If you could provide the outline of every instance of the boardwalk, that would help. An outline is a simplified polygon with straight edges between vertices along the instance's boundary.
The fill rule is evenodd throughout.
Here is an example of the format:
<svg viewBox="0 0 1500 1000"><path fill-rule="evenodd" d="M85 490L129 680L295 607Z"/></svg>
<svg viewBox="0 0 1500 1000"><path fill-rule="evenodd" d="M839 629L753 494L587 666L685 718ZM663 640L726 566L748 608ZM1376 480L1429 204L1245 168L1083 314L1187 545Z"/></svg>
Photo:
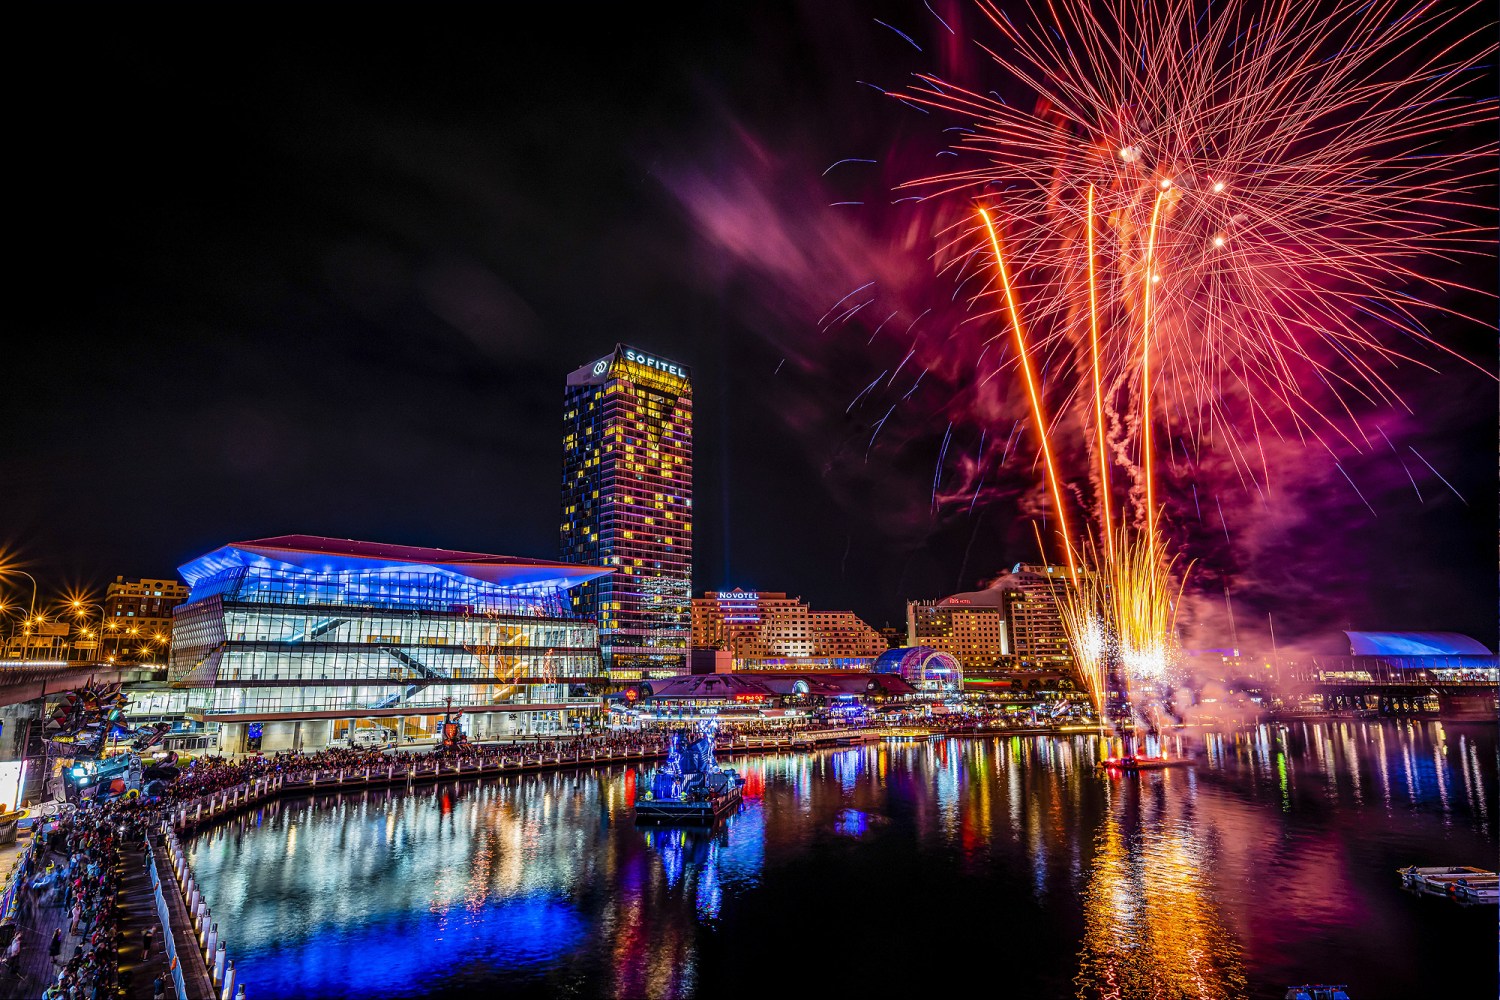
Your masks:
<svg viewBox="0 0 1500 1000"><path fill-rule="evenodd" d="M156 917L154 898L146 871L144 851L136 849L122 852L120 866L116 869L120 887L115 906L123 941L118 951L121 983L126 997L151 1000L153 979L159 973L171 987L160 943L162 930ZM65 961L79 944L89 947L80 936L68 933L69 916L62 905L61 895L40 898L26 889L16 917L23 944L18 978L0 965L0 998L36 998L55 981L57 967L48 955L48 946L55 930L61 928L63 934L60 958ZM153 931L153 954L147 959L142 952L142 934L149 928ZM61 861L60 855L51 854L48 860Z"/></svg>

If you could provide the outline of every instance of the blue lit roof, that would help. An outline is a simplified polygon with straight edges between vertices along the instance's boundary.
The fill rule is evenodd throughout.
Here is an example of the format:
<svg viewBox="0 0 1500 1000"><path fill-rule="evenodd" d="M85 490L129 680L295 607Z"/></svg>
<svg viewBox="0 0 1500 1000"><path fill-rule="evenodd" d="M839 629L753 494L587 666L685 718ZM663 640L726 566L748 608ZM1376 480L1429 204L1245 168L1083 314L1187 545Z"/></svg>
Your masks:
<svg viewBox="0 0 1500 1000"><path fill-rule="evenodd" d="M880 655L871 668L874 673L893 673L908 676L931 670L935 668L956 671L960 668L958 660L948 653L928 646L893 647Z"/></svg>
<svg viewBox="0 0 1500 1000"><path fill-rule="evenodd" d="M1351 647L1351 655L1418 656L1444 656L1491 655L1491 651L1474 639L1458 633L1448 632L1368 632L1346 631Z"/></svg>
<svg viewBox="0 0 1500 1000"><path fill-rule="evenodd" d="M612 570L600 567L452 550L397 545L303 535L288 535L242 542L231 543L179 567L180 574L192 587L231 568L285 564L311 571L331 574L402 568L427 567L456 576L508 587L550 586L565 589L611 574Z"/></svg>

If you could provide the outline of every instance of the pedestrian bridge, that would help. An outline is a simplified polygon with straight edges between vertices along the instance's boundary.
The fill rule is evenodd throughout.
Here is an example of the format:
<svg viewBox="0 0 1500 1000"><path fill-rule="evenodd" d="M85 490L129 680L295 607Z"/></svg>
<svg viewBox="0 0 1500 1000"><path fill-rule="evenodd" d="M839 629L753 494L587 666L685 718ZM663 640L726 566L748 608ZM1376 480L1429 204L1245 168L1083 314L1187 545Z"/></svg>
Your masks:
<svg viewBox="0 0 1500 1000"><path fill-rule="evenodd" d="M105 684L136 679L140 675L153 673L153 668L148 665L53 661L0 661L0 706L17 704L61 693L90 684Z"/></svg>

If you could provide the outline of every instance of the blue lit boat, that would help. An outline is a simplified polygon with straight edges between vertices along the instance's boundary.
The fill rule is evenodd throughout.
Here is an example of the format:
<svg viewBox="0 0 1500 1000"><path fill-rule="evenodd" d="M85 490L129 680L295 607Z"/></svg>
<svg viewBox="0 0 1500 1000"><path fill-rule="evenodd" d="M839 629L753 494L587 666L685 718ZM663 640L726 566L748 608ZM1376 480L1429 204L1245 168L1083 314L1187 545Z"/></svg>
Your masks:
<svg viewBox="0 0 1500 1000"><path fill-rule="evenodd" d="M1285 1000L1350 1000L1344 985L1318 984L1307 984L1288 988L1285 995Z"/></svg>
<svg viewBox="0 0 1500 1000"><path fill-rule="evenodd" d="M714 760L714 732L710 726L707 731L695 734L686 729L673 732L669 737L667 758L638 788L635 804L635 822L642 825L710 826L735 811L741 803L743 781L734 770L720 767Z"/></svg>

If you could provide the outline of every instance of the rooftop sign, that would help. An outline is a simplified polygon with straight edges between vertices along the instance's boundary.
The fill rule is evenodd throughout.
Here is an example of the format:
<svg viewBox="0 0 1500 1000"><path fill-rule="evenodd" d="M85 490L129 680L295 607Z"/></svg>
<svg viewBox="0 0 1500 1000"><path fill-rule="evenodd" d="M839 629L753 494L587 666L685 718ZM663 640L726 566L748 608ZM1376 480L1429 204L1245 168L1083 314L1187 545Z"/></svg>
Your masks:
<svg viewBox="0 0 1500 1000"><path fill-rule="evenodd" d="M632 348L626 347L623 351L623 355L626 360L660 372L684 379L688 378L688 371L686 367L675 363L664 360Z"/></svg>

